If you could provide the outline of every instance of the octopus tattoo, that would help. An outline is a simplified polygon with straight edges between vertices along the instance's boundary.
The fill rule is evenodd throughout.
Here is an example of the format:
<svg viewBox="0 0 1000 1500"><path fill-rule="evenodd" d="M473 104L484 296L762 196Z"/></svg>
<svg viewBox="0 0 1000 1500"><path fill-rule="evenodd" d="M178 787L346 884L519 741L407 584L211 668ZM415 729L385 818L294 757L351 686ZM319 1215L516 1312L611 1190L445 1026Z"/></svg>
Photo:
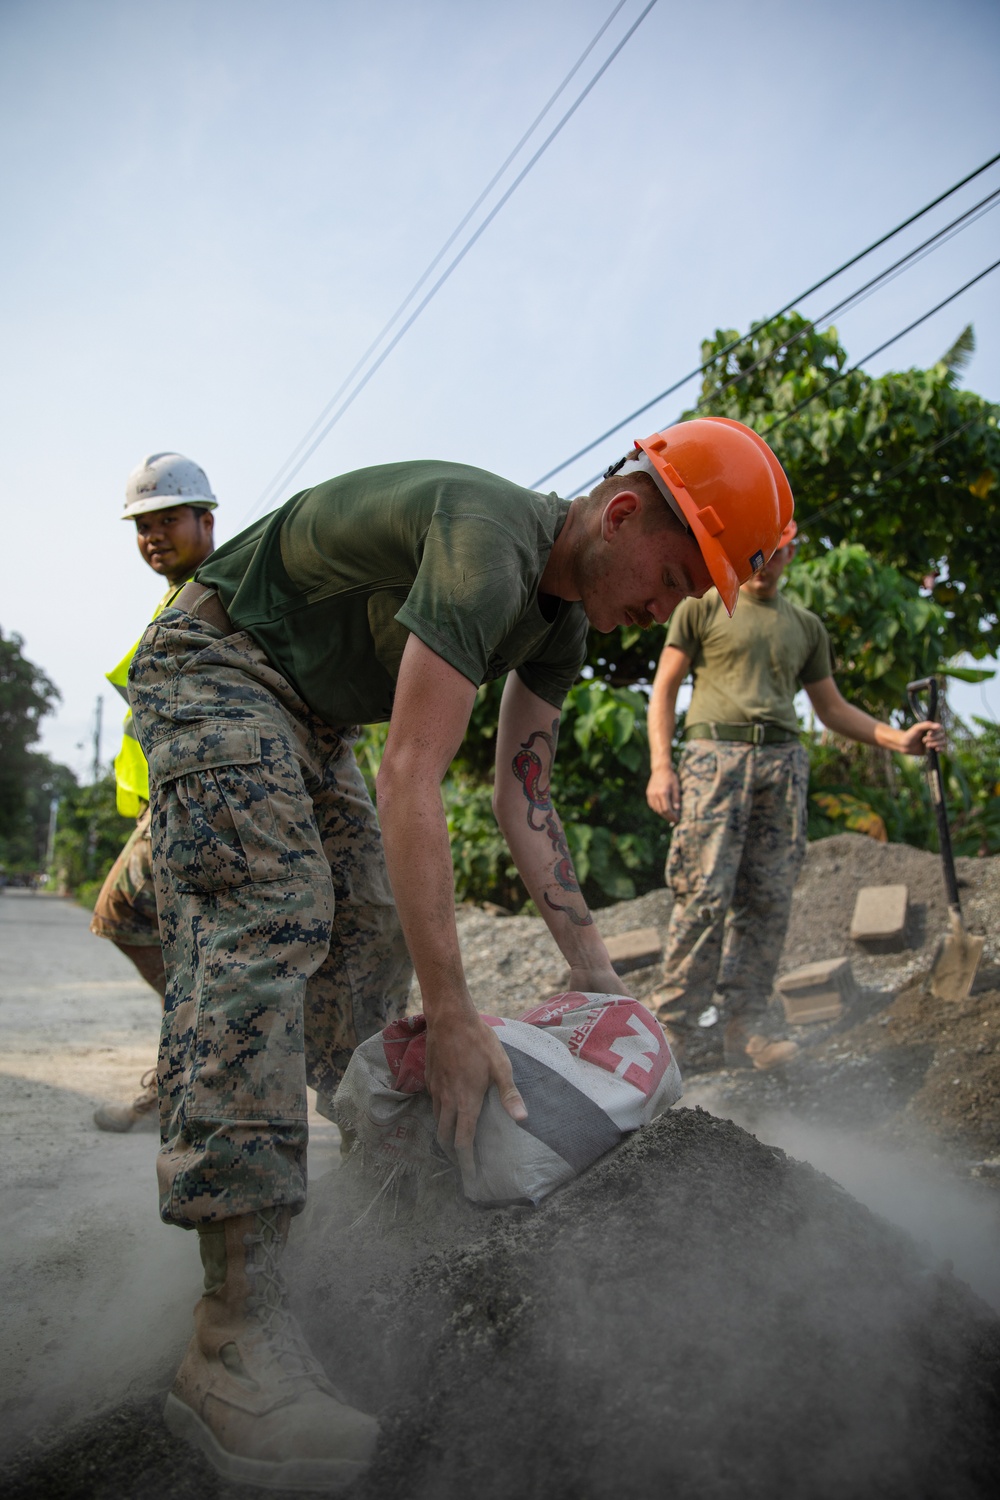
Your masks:
<svg viewBox="0 0 1000 1500"><path fill-rule="evenodd" d="M520 780L529 805L527 817L528 826L534 831L545 831L558 857L554 869L555 877L562 890L574 895L582 895L577 881L565 835L555 813L541 755L532 747L539 740L548 748L550 766L555 754L558 720L554 720L551 734L541 730L534 732L522 746L512 761L513 774ZM544 892L544 900L550 909L566 914L575 925L584 926L594 924L589 911L581 916L569 905L557 904Z"/></svg>

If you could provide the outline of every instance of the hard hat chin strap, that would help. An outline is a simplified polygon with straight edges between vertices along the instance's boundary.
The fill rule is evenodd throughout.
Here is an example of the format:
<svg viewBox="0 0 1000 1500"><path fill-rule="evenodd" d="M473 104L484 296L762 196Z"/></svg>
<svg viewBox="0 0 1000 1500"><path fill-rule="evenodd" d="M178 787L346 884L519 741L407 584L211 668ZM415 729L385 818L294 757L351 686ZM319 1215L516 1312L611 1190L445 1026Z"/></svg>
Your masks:
<svg viewBox="0 0 1000 1500"><path fill-rule="evenodd" d="M608 470L604 477L609 477L613 474L626 475L635 472L646 473L653 479L658 489L686 532L691 533L691 528L676 499L650 460L647 454L640 449L633 455L628 456Z"/></svg>

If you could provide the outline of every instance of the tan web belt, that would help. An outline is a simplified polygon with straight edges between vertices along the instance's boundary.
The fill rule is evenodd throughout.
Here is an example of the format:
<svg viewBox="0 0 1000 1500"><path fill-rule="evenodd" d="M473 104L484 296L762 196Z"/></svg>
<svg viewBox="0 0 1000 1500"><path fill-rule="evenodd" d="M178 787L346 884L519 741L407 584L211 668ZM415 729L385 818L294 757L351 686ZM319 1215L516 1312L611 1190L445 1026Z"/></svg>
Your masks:
<svg viewBox="0 0 1000 1500"><path fill-rule="evenodd" d="M780 726L760 723L748 724L719 724L698 723L687 725L684 730L684 740L705 739L721 741L737 741L755 744L755 745L798 741L799 735Z"/></svg>

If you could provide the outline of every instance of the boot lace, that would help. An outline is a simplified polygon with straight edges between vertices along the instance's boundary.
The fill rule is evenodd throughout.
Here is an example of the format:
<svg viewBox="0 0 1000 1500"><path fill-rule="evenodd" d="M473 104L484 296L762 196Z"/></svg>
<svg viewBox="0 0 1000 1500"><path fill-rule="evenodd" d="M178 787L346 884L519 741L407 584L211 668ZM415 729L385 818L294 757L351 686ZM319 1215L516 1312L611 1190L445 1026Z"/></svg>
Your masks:
<svg viewBox="0 0 1000 1500"><path fill-rule="evenodd" d="M245 1272L254 1289L247 1303L247 1310L259 1326L285 1379L328 1384L324 1370L311 1352L299 1327L287 1304L287 1288L279 1263L281 1244L276 1211L257 1212L258 1232L244 1234L243 1241L246 1248Z"/></svg>
<svg viewBox="0 0 1000 1500"><path fill-rule="evenodd" d="M143 1074L140 1080L141 1093L137 1096L132 1105L133 1111L137 1114L145 1114L158 1106L157 1075L157 1069L154 1067Z"/></svg>

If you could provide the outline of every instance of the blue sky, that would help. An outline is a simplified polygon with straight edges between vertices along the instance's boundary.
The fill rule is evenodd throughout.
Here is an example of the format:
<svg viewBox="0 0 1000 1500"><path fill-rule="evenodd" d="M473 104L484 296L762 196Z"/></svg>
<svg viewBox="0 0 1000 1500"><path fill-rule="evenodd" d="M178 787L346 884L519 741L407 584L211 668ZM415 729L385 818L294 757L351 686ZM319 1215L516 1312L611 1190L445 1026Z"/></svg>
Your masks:
<svg viewBox="0 0 1000 1500"><path fill-rule="evenodd" d="M239 531L272 476L611 11L614 0L436 1L243 0L5 0L0 10L0 169L7 227L0 243L3 532L0 622L62 689L64 705L45 725L44 749L85 773L95 697L161 593L119 515L126 474L147 452L174 447L202 463L220 500L219 538ZM471 462L528 483L697 364L702 336L765 316L1000 149L1000 7L985 0L660 3L291 488L367 463L430 455ZM999 210L837 322L852 359L860 357L997 257ZM871 363L874 371L932 363L971 320L979 343L965 382L1000 401L999 272ZM691 386L553 483L566 492L624 449L626 439L667 424L691 396ZM875 268L1000 183L998 166L883 253ZM551 118L558 115L643 7L629 0ZM815 316L856 283L849 277L801 306ZM107 720L117 721L115 694L106 689Z"/></svg>

